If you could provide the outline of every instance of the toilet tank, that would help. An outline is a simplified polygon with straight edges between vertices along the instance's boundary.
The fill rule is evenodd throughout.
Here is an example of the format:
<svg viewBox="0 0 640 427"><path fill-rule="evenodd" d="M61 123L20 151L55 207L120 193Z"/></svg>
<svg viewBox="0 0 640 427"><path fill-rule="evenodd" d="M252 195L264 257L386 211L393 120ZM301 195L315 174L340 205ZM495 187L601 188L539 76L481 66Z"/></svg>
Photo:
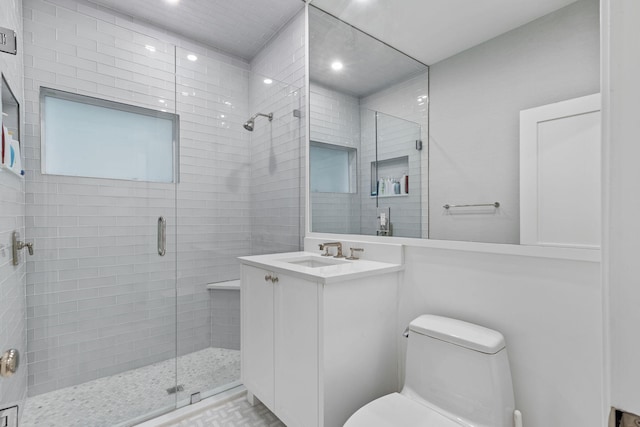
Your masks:
<svg viewBox="0 0 640 427"><path fill-rule="evenodd" d="M401 393L412 398L419 400L451 417L479 427L513 427L514 399L512 382L507 352L503 336L499 332L466 322L439 316L423 315L412 321L409 327L409 335L406 364L405 385Z"/></svg>

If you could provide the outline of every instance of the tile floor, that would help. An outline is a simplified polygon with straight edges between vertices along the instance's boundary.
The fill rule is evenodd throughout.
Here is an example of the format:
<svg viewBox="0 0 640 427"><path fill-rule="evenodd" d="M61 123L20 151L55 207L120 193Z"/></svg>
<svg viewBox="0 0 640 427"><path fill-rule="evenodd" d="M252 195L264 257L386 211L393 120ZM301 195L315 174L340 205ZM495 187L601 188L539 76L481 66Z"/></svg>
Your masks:
<svg viewBox="0 0 640 427"><path fill-rule="evenodd" d="M205 410L174 424L165 424L164 427L203 427L207 426L211 427L215 426L234 427L286 427L281 421L262 404L251 407L244 396L220 405Z"/></svg>
<svg viewBox="0 0 640 427"><path fill-rule="evenodd" d="M109 427L124 424L143 416L175 408L176 402L184 400L197 391L204 392L236 382L240 379L240 352L236 350L210 348L179 357L177 362L178 384L184 385L184 391L177 394L168 395L166 389L175 385L176 371L176 360L172 359L112 376L99 379L32 397L27 399L21 422L22 427Z"/></svg>

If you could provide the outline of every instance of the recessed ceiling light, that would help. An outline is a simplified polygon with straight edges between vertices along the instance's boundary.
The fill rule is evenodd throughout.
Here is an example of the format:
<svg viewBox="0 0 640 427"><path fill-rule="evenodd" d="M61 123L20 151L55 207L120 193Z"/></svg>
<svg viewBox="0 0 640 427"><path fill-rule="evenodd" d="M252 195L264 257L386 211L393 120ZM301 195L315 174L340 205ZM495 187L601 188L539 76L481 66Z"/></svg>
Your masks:
<svg viewBox="0 0 640 427"><path fill-rule="evenodd" d="M273 80L268 78L266 78L265 80L264 78L264 83L267 84L272 84L273 82Z"/></svg>
<svg viewBox="0 0 640 427"><path fill-rule="evenodd" d="M188 56L187 54L187 59L191 61L197 61L198 57L197 56L193 54L189 54Z"/></svg>
<svg viewBox="0 0 640 427"><path fill-rule="evenodd" d="M156 50L156 48L154 46L150 45L145 45L145 49L151 52L155 52Z"/></svg>
<svg viewBox="0 0 640 427"><path fill-rule="evenodd" d="M159 99L159 102L164 104L166 101L162 99Z"/></svg>
<svg viewBox="0 0 640 427"><path fill-rule="evenodd" d="M182 94L182 95L186 97L190 96L189 95L189 92L184 91L180 93Z"/></svg>
<svg viewBox="0 0 640 427"><path fill-rule="evenodd" d="M173 5L177 5L178 4L180 0L166 0L166 2Z"/></svg>
<svg viewBox="0 0 640 427"><path fill-rule="evenodd" d="M335 61L331 64L331 68L336 71L338 71L343 69L343 63L339 61Z"/></svg>

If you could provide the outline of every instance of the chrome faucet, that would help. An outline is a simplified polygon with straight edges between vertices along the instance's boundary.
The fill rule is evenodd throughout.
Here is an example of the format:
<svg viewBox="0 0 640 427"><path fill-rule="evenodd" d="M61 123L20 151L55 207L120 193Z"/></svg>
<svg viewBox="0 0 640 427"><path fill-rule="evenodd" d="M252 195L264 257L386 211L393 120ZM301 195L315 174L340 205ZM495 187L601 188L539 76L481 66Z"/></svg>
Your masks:
<svg viewBox="0 0 640 427"><path fill-rule="evenodd" d="M319 244L319 249L321 250L325 250L325 253L321 255L324 256L330 256L329 249L331 247L336 247L337 249L337 254L333 257L336 258L342 258L346 257L342 254L342 243L340 242L329 242L327 243Z"/></svg>

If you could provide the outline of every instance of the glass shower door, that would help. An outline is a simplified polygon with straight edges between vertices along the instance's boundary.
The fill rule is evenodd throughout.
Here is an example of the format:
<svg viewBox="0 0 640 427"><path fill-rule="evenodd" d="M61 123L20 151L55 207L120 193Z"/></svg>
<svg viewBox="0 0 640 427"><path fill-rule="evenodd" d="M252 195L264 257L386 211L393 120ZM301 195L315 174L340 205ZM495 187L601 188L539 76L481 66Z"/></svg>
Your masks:
<svg viewBox="0 0 640 427"><path fill-rule="evenodd" d="M41 107L26 117L25 158L26 206L25 239L34 243L35 253L22 259L26 264L26 348L22 368L27 374L27 398L22 413L21 426L127 426L176 408L176 182L178 175L178 131L175 113L175 47L105 22L99 23L136 42L127 45L130 51L117 60L118 68L112 66L114 59L104 54L106 43L97 32L78 37L77 44L88 50L86 39L103 40L93 44L93 67L83 70L83 79L46 81L45 62L27 65L27 72L35 76L33 85L25 90L25 102ZM25 50L28 55L33 46L26 42ZM77 43L69 36L67 44Z"/></svg>
<svg viewBox="0 0 640 427"><path fill-rule="evenodd" d="M295 251L300 249L302 174L301 138L304 122L300 117L301 89L227 62L218 56L195 52L198 61L188 59L194 52L184 48L176 48L177 111L181 118L181 180L178 186L178 227L179 231L178 288L178 407L240 385L240 322L239 257L258 253ZM262 116L257 118L252 132L242 125L256 113L273 114L272 120Z"/></svg>
<svg viewBox="0 0 640 427"><path fill-rule="evenodd" d="M374 203L368 203L369 208L363 207L363 212L368 212L371 218L375 221L378 235L419 238L423 237L423 229L427 228L426 215L422 216L422 180L421 161L422 153L421 126L417 123L379 112L375 112L375 151L376 161L370 163L371 177L371 193L376 195L375 199L376 207L375 212L370 208ZM385 231L380 224L381 215L385 215L389 225Z"/></svg>

